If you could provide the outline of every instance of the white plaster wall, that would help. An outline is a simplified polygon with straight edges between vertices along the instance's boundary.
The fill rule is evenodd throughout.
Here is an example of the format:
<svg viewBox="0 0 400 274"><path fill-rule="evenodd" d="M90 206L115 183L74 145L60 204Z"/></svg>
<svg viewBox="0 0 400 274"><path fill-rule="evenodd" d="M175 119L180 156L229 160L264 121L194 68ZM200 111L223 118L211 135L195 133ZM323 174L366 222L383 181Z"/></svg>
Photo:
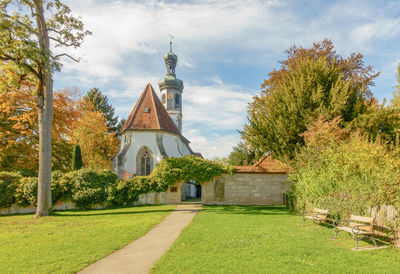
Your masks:
<svg viewBox="0 0 400 274"><path fill-rule="evenodd" d="M165 132L157 131L131 131L125 133L121 140L121 150L126 142L125 138L131 138L131 142L129 147L125 155L126 161L123 170L131 174L136 174L136 157L139 150L144 146L148 147L152 151L154 159L152 169L154 169L156 164L162 160L162 155L157 145L157 138L156 140L157 133L163 135L163 144L167 157L180 157L191 154L189 149L179 136Z"/></svg>
<svg viewBox="0 0 400 274"><path fill-rule="evenodd" d="M188 155L192 154L191 153L187 146L181 141L180 137L172 134L164 133L163 143L168 157L180 157Z"/></svg>
<svg viewBox="0 0 400 274"><path fill-rule="evenodd" d="M125 134L126 138L131 138L131 142L129 147L125 155L126 160L124 170L132 174L137 174L136 167L136 157L139 150L144 146L146 146L152 151L154 159L152 169L154 169L156 163L157 163L161 160L161 156L159 151L157 147L156 138L156 132L128 132ZM121 142L121 148L123 145Z"/></svg>

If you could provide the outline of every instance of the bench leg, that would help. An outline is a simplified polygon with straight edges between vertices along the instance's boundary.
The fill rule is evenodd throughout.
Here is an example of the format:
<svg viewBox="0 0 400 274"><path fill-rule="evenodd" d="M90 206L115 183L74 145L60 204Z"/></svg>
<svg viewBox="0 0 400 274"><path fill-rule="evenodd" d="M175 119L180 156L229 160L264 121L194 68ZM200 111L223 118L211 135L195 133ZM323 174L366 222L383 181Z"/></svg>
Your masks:
<svg viewBox="0 0 400 274"><path fill-rule="evenodd" d="M313 230L315 230L317 223L318 222L314 221L313 220L314 224Z"/></svg>
<svg viewBox="0 0 400 274"><path fill-rule="evenodd" d="M336 241L337 235L339 231L335 229L334 241L335 239Z"/></svg>
<svg viewBox="0 0 400 274"><path fill-rule="evenodd" d="M359 239L355 234L356 246L355 248L358 249L358 245Z"/></svg>
<svg viewBox="0 0 400 274"><path fill-rule="evenodd" d="M303 228L305 226L305 222L306 220L304 216L303 217Z"/></svg>
<svg viewBox="0 0 400 274"><path fill-rule="evenodd" d="M373 236L372 234L371 239L373 242L376 248L377 246L374 235Z"/></svg>

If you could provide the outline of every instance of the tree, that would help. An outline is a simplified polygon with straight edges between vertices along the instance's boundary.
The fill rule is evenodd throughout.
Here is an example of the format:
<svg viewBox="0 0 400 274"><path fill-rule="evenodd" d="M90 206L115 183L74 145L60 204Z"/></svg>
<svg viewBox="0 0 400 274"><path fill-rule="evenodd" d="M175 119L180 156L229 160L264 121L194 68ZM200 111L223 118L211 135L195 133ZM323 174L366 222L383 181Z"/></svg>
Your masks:
<svg viewBox="0 0 400 274"><path fill-rule="evenodd" d="M78 170L82 168L83 167L81 151L80 147L77 143L74 147L72 162L72 170Z"/></svg>
<svg viewBox="0 0 400 274"><path fill-rule="evenodd" d="M106 123L109 129L109 132L117 132L118 128L118 117L114 117L115 113L115 109L108 102L108 97L101 92L98 88L92 88L83 98L82 102L81 107L84 110L98 111L102 113L104 118L106 119Z"/></svg>
<svg viewBox="0 0 400 274"><path fill-rule="evenodd" d="M374 101L369 88L373 83L373 79L379 74L373 72L371 66L365 66L361 54L353 54L346 58L341 57L334 51L332 42L327 39L319 43L314 43L313 47L309 49L294 46L286 52L288 59L281 61L281 69L272 71L264 82L261 95L255 97L249 105L248 114L248 122L241 133L243 138L258 155L269 153L278 158L284 159L293 157L298 148L304 145L304 141L301 135L306 129L307 124L313 124L321 115L330 120L336 117L341 117L344 126L361 114L365 112Z"/></svg>
<svg viewBox="0 0 400 274"><path fill-rule="evenodd" d="M16 67L10 63L5 64L0 62L0 82L1 86L0 97L0 169L5 170L21 169L38 170L38 148L39 142L37 106L37 101L34 93L36 89L35 77L27 76L19 83L20 76ZM70 170L71 156L72 146L70 142L70 137L72 133L73 125L76 121L78 114L74 102L67 90L54 92L54 114L52 136L52 170Z"/></svg>
<svg viewBox="0 0 400 274"><path fill-rule="evenodd" d="M394 98L391 101L392 106L395 108L400 109L400 62L398 65L397 82L396 88L394 92L393 93Z"/></svg>
<svg viewBox="0 0 400 274"><path fill-rule="evenodd" d="M69 7L58 0L0 0L0 60L9 61L13 63L23 71L21 78L29 74L35 76L37 86L36 90L39 132L39 164L38 187L38 199L36 217L45 216L49 214L51 207L51 168L53 101L53 82L52 75L55 70L60 70L62 65L60 61L61 57L68 57L73 60L79 61L66 53L53 53L53 48L73 47L80 47L84 37L91 33L84 30L82 21L72 16ZM54 47L50 46L50 41L54 43Z"/></svg>
<svg viewBox="0 0 400 274"><path fill-rule="evenodd" d="M85 167L93 167L110 168L112 159L118 151L119 141L114 132L108 132L108 126L106 125L106 121L101 112L88 110L90 111L83 111L74 131L73 136L73 141L81 146L82 153L82 159Z"/></svg>
<svg viewBox="0 0 400 274"><path fill-rule="evenodd" d="M120 119L116 127L116 133L119 135L120 134L120 130L125 123L126 122L126 118L122 118L121 121Z"/></svg>
<svg viewBox="0 0 400 274"><path fill-rule="evenodd" d="M229 154L228 159L228 163L233 166L246 166L254 164L256 161L256 156L254 151L251 151L249 147L243 142L239 142L239 144L233 147L233 151Z"/></svg>

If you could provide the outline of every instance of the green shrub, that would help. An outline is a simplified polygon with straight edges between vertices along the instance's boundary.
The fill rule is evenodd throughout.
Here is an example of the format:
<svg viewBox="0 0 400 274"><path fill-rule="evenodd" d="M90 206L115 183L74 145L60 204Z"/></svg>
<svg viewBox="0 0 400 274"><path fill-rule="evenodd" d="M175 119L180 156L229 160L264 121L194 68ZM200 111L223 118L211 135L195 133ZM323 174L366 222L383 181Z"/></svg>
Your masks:
<svg viewBox="0 0 400 274"><path fill-rule="evenodd" d="M160 189L157 184L150 180L148 176L137 176L127 180L119 181L115 184L110 185L107 190L107 199L109 203L115 206L122 205L133 205L138 199L139 195L151 192L160 191L164 191L167 189Z"/></svg>
<svg viewBox="0 0 400 274"><path fill-rule="evenodd" d="M12 205L15 201L14 193L18 185L18 182L21 177L21 175L15 172L8 172L2 171L4 172L0 172L0 208L6 208Z"/></svg>
<svg viewBox="0 0 400 274"><path fill-rule="evenodd" d="M178 182L193 180L201 184L210 181L215 177L220 175L223 173L229 173L233 174L234 167L228 166L195 156L190 155L178 158L171 157L165 159L157 164L156 168L150 175L150 179L162 189L163 189Z"/></svg>
<svg viewBox="0 0 400 274"><path fill-rule="evenodd" d="M37 202L37 198L38 180L36 177L24 177L19 180L18 185L15 191L15 202L20 206L25 206L32 205L36 206Z"/></svg>
<svg viewBox="0 0 400 274"><path fill-rule="evenodd" d="M395 154L388 150L386 146L378 143L373 143L358 135L352 135L349 139L338 142L333 142L323 147L310 146L303 148L296 158L295 164L288 178L293 182L292 186L297 210L301 210L308 204L329 209L332 214L346 219L350 214L366 214L370 206L389 204L400 207L400 162Z"/></svg>
<svg viewBox="0 0 400 274"><path fill-rule="evenodd" d="M36 170L24 169L19 169L14 171L17 172L23 177L37 177L38 175L37 171Z"/></svg>
<svg viewBox="0 0 400 274"><path fill-rule="evenodd" d="M72 201L79 207L86 208L93 204L102 203L106 201L106 194L105 190L111 185L117 181L118 177L116 174L111 171L107 170L87 169L79 169L81 170L74 171L67 173L61 178L60 183L61 188L64 194L63 199L71 198Z"/></svg>
<svg viewBox="0 0 400 274"><path fill-rule="evenodd" d="M67 198L69 191L70 193L70 188L64 188L62 184L61 184L64 174L61 170L57 170L52 172L51 176L51 180L52 202L54 205L57 201L64 200L66 196Z"/></svg>

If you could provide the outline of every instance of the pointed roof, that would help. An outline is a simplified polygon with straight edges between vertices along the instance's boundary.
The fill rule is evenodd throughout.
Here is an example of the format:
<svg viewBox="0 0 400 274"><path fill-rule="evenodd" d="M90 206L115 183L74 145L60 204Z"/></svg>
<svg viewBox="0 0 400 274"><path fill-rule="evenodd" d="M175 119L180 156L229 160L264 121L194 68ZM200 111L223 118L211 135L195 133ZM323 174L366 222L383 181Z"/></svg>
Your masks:
<svg viewBox="0 0 400 274"><path fill-rule="evenodd" d="M127 130L162 130L170 132L176 134L180 135L180 133L174 122L172 120L164 107L159 99L150 83L148 83L145 89L141 95L139 99L120 131L121 133Z"/></svg>
<svg viewBox="0 0 400 274"><path fill-rule="evenodd" d="M269 155L265 155L255 164L251 166L236 166L236 168L235 172L240 173L274 173L283 174L288 172L287 168L285 164Z"/></svg>

